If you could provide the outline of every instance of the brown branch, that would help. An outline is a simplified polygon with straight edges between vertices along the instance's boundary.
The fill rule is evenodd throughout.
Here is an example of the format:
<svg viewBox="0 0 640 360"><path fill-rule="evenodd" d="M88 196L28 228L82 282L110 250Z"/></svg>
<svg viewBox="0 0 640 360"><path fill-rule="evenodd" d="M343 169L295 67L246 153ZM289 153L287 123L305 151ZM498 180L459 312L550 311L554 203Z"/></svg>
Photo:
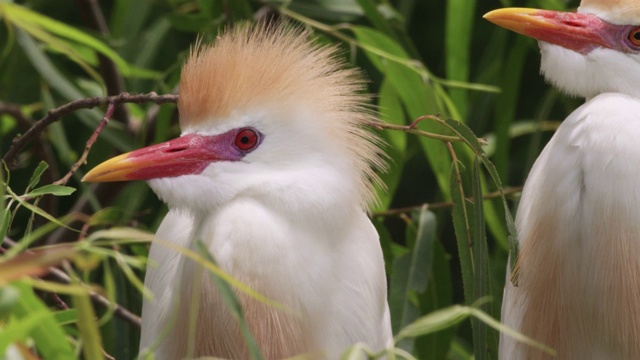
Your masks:
<svg viewBox="0 0 640 360"><path fill-rule="evenodd" d="M98 57L100 72L105 83L107 95L117 95L126 91L125 82L116 65L110 58L98 52ZM105 38L110 38L110 31L102 10L97 0L78 0L77 3L83 15L82 18L89 26L95 29ZM123 121L131 130L132 124L128 109L124 106L117 106L114 117Z"/></svg>
<svg viewBox="0 0 640 360"><path fill-rule="evenodd" d="M14 161L17 155L26 145L32 141L49 125L64 116L81 109L90 109L110 103L117 105L125 103L134 103L138 104L145 103L153 103L157 104L170 103L176 103L178 99L178 95L159 95L154 92L146 94L133 94L123 93L118 95L106 97L96 97L76 100L49 111L46 116L38 121L23 135L14 139L8 152L4 155L3 159L10 168L14 166Z"/></svg>
<svg viewBox="0 0 640 360"><path fill-rule="evenodd" d="M59 175L57 164L51 145L44 136L40 135L35 143L35 152L38 158L42 160L49 165L48 171L44 172L42 176L42 181L45 183L52 183ZM23 114L18 104L8 103L0 101L0 114L7 114L15 119L22 131L28 131L35 121L29 117ZM55 217L59 198L52 196L45 197L41 206L45 211ZM38 221L43 221L40 217Z"/></svg>
<svg viewBox="0 0 640 360"><path fill-rule="evenodd" d="M385 211L376 212L371 215L383 217L404 215L404 214L419 210L425 205L428 209L435 209L448 208L453 206L455 203L449 201L445 202L426 203L418 205L406 207L390 209ZM511 187L503 190L504 196L513 195L522 191L522 186L518 186L516 187ZM501 194L500 191L493 191L495 192L488 193L483 196L483 200L487 200L500 197ZM473 197L470 197L465 200L470 202L474 201Z"/></svg>
<svg viewBox="0 0 640 360"><path fill-rule="evenodd" d="M111 302L110 300L99 294L91 290L88 290L91 298L93 302L106 308L114 308L114 314L133 325L137 327L141 327L141 318L132 313L125 308L116 303ZM54 280L64 284L71 284L71 279L67 273L55 267L50 267L48 275L52 277ZM9 247L13 247L17 245L17 243L6 236L3 243L8 245ZM30 250L26 250L26 252L31 252Z"/></svg>
<svg viewBox="0 0 640 360"><path fill-rule="evenodd" d="M78 168L85 163L89 152L94 143L96 142L99 135L101 133L108 123L115 110L115 105L109 102L107 110L100 123L96 129L87 142L83 153L79 160L74 163L68 173L64 177L57 181L52 184L57 185L65 185L73 175Z"/></svg>
<svg viewBox="0 0 640 360"><path fill-rule="evenodd" d="M401 131L412 134L426 137L446 142L464 142L464 139L457 136L446 135L434 133L422 130L416 128L419 122L429 119L433 120L442 121L438 115L425 115L418 118L408 125L399 125L378 121L367 121L365 124L378 130L388 129ZM479 142L484 145L487 143L486 139L478 138Z"/></svg>

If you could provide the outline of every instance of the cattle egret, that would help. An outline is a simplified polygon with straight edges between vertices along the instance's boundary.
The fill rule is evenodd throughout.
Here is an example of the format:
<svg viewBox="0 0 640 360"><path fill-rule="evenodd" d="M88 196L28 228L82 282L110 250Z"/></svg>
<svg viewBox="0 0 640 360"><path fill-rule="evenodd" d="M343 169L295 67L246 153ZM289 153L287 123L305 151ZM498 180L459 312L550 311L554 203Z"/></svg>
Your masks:
<svg viewBox="0 0 640 360"><path fill-rule="evenodd" d="M535 163L525 184L516 219L521 250L516 262L517 280L516 287L507 277L501 319L509 326L556 349L558 359L640 359L640 34L640 2L636 0L583 0L577 13L514 8L492 11L484 16L489 21L538 40L542 56L541 71L547 80L568 94L585 97L587 101L563 122ZM500 354L501 359L532 359L547 358L540 351L501 335Z"/></svg>
<svg viewBox="0 0 640 360"><path fill-rule="evenodd" d="M377 137L362 126L376 117L363 93L365 85L358 70L346 68L335 47L317 45L307 32L288 24L245 26L226 31L212 46L196 46L181 73L179 108L182 134L179 138L122 155L102 163L87 174L84 181L145 180L170 209L155 237L193 250L196 240L201 240L223 270L285 309L272 306L238 291L249 328L266 359L281 359L303 354L315 359L334 359L358 341L375 350L383 349L392 342L383 256L376 231L364 210L374 197L374 185L378 180L374 170L385 166ZM150 263L144 283L154 294L154 300L143 300L141 351L157 344L155 359L209 356L241 360L249 357L240 329L204 268L174 250L153 242L149 255Z"/></svg>

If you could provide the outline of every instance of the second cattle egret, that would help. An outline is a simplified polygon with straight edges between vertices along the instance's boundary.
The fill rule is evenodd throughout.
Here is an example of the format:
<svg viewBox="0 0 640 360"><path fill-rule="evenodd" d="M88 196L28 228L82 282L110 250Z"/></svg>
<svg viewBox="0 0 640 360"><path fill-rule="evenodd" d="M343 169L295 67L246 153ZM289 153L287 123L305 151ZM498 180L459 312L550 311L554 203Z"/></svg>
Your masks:
<svg viewBox="0 0 640 360"><path fill-rule="evenodd" d="M377 232L367 216L366 207L374 197L375 169L384 166L377 137L362 127L374 118L359 71L346 68L335 47L319 46L306 33L290 25L243 26L225 32L213 46L197 46L182 69L179 104L182 137L115 157L97 166L85 176L84 181L145 180L170 209L155 237L192 250L199 239L224 271L286 309L271 306L241 292L237 292L244 309L246 323L266 359L282 359L305 354L314 359L338 359L345 350L358 341L377 351L392 343L384 263ZM141 350L154 347L156 360L208 356L240 360L250 357L239 327L206 270L174 249L153 242L145 282L155 300L143 300Z"/></svg>
<svg viewBox="0 0 640 360"><path fill-rule="evenodd" d="M501 318L509 326L556 349L558 359L640 359L640 33L640 3L636 0L583 0L577 13L512 8L493 11L485 15L489 21L538 40L542 55L541 70L547 80L569 94L585 97L587 101L564 121L536 161L525 184L516 219L521 250L516 263L517 287L507 279ZM499 354L502 359L533 359L548 358L542 352L502 335Z"/></svg>

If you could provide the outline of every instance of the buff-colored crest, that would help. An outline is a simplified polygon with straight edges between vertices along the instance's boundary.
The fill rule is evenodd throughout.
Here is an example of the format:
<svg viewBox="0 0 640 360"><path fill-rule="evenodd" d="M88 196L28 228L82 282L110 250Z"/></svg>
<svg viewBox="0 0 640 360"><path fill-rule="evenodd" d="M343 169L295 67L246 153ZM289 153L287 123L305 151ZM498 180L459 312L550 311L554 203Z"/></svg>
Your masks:
<svg viewBox="0 0 640 360"><path fill-rule="evenodd" d="M274 25L264 24L238 26L228 30L211 45L196 45L185 64L181 74L179 106L181 127L193 127L204 122L224 121L235 111L241 111L267 104L282 108L296 104L313 104L318 117L354 157L355 168L360 178L363 199L367 202L374 199L374 184L382 184L373 169L384 169L386 165L382 158L379 138L363 128L366 123L375 119L375 113L369 104L370 98L364 93L365 83L359 71L348 67L337 54L338 50L335 46L323 46L314 41L309 32L286 22Z"/></svg>
<svg viewBox="0 0 640 360"><path fill-rule="evenodd" d="M640 0L582 0L579 9L580 12L593 14L598 16L608 22L615 24L625 25L640 24Z"/></svg>

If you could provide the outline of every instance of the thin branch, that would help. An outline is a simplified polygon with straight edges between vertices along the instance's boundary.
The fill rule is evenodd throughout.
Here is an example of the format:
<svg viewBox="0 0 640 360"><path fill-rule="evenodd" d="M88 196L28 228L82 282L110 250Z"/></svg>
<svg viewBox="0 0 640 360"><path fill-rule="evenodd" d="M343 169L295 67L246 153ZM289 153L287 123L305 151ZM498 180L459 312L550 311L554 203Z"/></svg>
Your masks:
<svg viewBox="0 0 640 360"><path fill-rule="evenodd" d="M98 52L98 57L100 72L106 85L107 95L117 95L126 91L125 82L116 65L110 58ZM78 5L83 14L82 19L88 24L95 29L106 39L110 38L110 31L103 12L97 0L77 0ZM131 118L128 109L124 106L117 106L114 117L123 121L131 130L132 126Z"/></svg>
<svg viewBox="0 0 640 360"><path fill-rule="evenodd" d="M107 125L109 121L112 116L115 109L115 105L109 102L107 110L100 123L96 129L87 142L83 153L79 160L74 163L68 173L64 177L57 181L52 184L57 185L65 185L73 175L78 168L85 163L89 152L91 148L97 140L99 135Z"/></svg>
<svg viewBox="0 0 640 360"><path fill-rule="evenodd" d="M133 325L139 327L141 326L141 318L132 313L125 308L116 303L111 302L110 300L99 294L93 291L88 290L91 298L93 302L106 308L114 308L114 314ZM69 284L71 283L71 278L63 271L55 267L50 267L48 275L60 283ZM4 240L4 244L6 244L10 247L17 246L16 242L9 238L5 237ZM30 252L30 250L26 250L26 252Z"/></svg>
<svg viewBox="0 0 640 360"><path fill-rule="evenodd" d="M23 135L14 139L8 152L4 155L3 159L11 168L17 155L26 145L32 141L49 125L64 116L81 109L90 109L110 103L117 105L125 103L134 103L138 104L145 103L153 103L157 104L172 103L176 103L178 99L178 95L159 95L154 92L146 94L133 94L123 93L118 95L106 97L96 97L76 100L49 111L46 116L38 121Z"/></svg>
<svg viewBox="0 0 640 360"><path fill-rule="evenodd" d="M52 183L55 179L59 177L59 172L53 151L51 145L44 136L40 135L38 141L35 142L35 152L38 157L49 165L48 171L45 171L42 176L42 181L45 183ZM15 119L22 131L28 131L35 121L28 116L24 115L19 105L0 101L0 114L7 114ZM58 197L49 196L44 198L43 202L41 207L48 213L55 217L58 203ZM38 221L43 221L41 217Z"/></svg>
<svg viewBox="0 0 640 360"><path fill-rule="evenodd" d="M425 203L418 205L406 207L390 209L385 211L376 212L371 215L374 216L378 216L382 217L393 216L397 216L401 215L415 211L420 210L422 206L427 206L428 209L435 209L448 208L453 206L455 203L448 201L446 202ZM504 196L512 195L516 194L522 191L523 186L519 186L515 187L511 187L503 190ZM501 195L500 191L493 191L495 192L488 193L483 196L483 199L486 200L500 197ZM474 201L473 197L470 197L465 200L470 202Z"/></svg>
<svg viewBox="0 0 640 360"><path fill-rule="evenodd" d="M397 130L412 134L426 137L446 142L464 142L464 139L457 136L444 135L421 130L416 128L419 122L426 120L435 120L441 123L442 119L437 115L425 115L415 119L410 125L399 125L378 121L369 121L365 124L379 130L386 129L393 130ZM486 139L478 138L478 140L482 145L486 145Z"/></svg>

